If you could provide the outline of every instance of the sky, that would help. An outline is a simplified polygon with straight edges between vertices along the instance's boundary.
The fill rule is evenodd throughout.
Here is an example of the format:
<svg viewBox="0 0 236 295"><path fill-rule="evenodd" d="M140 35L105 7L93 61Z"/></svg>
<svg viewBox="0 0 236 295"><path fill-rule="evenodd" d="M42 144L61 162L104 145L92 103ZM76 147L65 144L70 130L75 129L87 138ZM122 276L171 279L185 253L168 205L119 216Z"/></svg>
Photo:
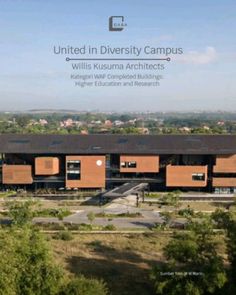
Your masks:
<svg viewBox="0 0 236 295"><path fill-rule="evenodd" d="M0 111L20 111L32 109L60 109L111 111L185 111L192 110L213 111L217 110L236 111L236 85L235 81L236 71L236 0L230 0L143 0L122 0L116 1L98 0L0 0ZM85 44L95 46L106 45L120 47L149 45L155 47L183 47L184 54L168 63L163 73L164 78L159 87L102 87L82 88L74 86L73 81L69 78L72 72L70 63L65 61L65 56L53 54L53 46L65 46L69 45L79 47ZM113 15L123 15L128 26L121 32L109 32L108 27L108 18ZM82 69L78 74L85 74Z"/></svg>

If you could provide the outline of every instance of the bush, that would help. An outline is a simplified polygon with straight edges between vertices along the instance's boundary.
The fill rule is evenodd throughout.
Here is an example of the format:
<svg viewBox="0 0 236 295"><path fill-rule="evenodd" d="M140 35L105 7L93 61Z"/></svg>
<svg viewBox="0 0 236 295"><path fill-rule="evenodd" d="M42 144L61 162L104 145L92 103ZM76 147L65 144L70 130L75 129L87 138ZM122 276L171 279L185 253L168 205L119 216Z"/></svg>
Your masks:
<svg viewBox="0 0 236 295"><path fill-rule="evenodd" d="M35 216L40 217L56 217L60 219L61 220L65 217L66 217L72 214L73 213L69 210L64 208L60 208L58 209L46 209L38 210L35 212Z"/></svg>
<svg viewBox="0 0 236 295"><path fill-rule="evenodd" d="M115 214L113 213L108 213L103 212L95 214L95 217L102 218L130 218L143 217L141 213L139 212L132 212L134 213L127 212Z"/></svg>
<svg viewBox="0 0 236 295"><path fill-rule="evenodd" d="M148 192L150 193L145 193L145 197L150 198L160 198L161 196L161 194L160 193L152 192Z"/></svg>
<svg viewBox="0 0 236 295"><path fill-rule="evenodd" d="M201 218L207 217L208 216L207 213L206 213L199 211L200 212L196 212L194 215L194 217Z"/></svg>
<svg viewBox="0 0 236 295"><path fill-rule="evenodd" d="M61 231L57 233L53 236L53 238L58 240L69 241L73 239L73 237L72 233L67 230L63 231Z"/></svg>
<svg viewBox="0 0 236 295"><path fill-rule="evenodd" d="M29 200L24 202L15 201L11 201L7 203L6 204L7 209L9 210L8 213L9 217L13 220L12 221L13 224L21 226L31 223L32 220L34 216L33 208L36 204L37 203L31 200Z"/></svg>
<svg viewBox="0 0 236 295"><path fill-rule="evenodd" d="M65 227L69 230L73 230L71 231L75 230L79 230L79 225L77 224L66 222L63 223Z"/></svg>
<svg viewBox="0 0 236 295"><path fill-rule="evenodd" d="M165 194L159 199L161 204L166 205L177 207L179 206L179 193L171 192Z"/></svg>
<svg viewBox="0 0 236 295"><path fill-rule="evenodd" d="M91 224L87 224L83 223L79 225L79 230L81 230L88 231L93 229L93 226Z"/></svg>
<svg viewBox="0 0 236 295"><path fill-rule="evenodd" d="M188 232L182 232L176 231L173 236L173 237L163 249L164 256L163 263L156 265L153 269L151 276L154 282L156 294L165 294L180 295L184 294L193 295L218 294L226 294L222 289L227 281L227 274L222 256L218 252L218 245L214 239L213 224L209 221L205 221L203 222L192 222ZM227 294L236 294L232 292Z"/></svg>
<svg viewBox="0 0 236 295"><path fill-rule="evenodd" d="M162 211L161 213L160 211L160 216L163 220L163 226L165 227L169 227L172 223L173 220L175 216L174 212Z"/></svg>
<svg viewBox="0 0 236 295"><path fill-rule="evenodd" d="M9 230L4 230L0 231L0 253L1 257L0 270L0 294L3 295L17 294L32 295L44 295L48 294L57 295L63 282L63 278L65 274L63 270L56 264L43 234L31 227L16 225Z"/></svg>
<svg viewBox="0 0 236 295"><path fill-rule="evenodd" d="M65 230L65 229L64 225L62 225L58 223L37 223L36 226L40 228L42 228L46 230Z"/></svg>
<svg viewBox="0 0 236 295"><path fill-rule="evenodd" d="M156 223L152 226L151 230L154 231L161 231L166 229L166 226L164 224L160 223Z"/></svg>
<svg viewBox="0 0 236 295"><path fill-rule="evenodd" d="M83 277L85 276L80 276L80 277L70 280L62 289L60 293L59 291L59 295L104 295L108 294L108 291L106 286L104 282L96 279L90 279Z"/></svg>
<svg viewBox="0 0 236 295"><path fill-rule="evenodd" d="M186 209L182 209L178 211L178 213L179 215L187 218L188 217L194 217L195 213L194 215L194 210L191 208L184 208Z"/></svg>
<svg viewBox="0 0 236 295"><path fill-rule="evenodd" d="M116 229L115 225L111 224L109 224L105 226L104 225L103 230L113 231L117 230Z"/></svg>
<svg viewBox="0 0 236 295"><path fill-rule="evenodd" d="M95 216L94 212L90 211L92 212L88 212L87 217L90 222L91 225L93 221L94 221L95 217Z"/></svg>

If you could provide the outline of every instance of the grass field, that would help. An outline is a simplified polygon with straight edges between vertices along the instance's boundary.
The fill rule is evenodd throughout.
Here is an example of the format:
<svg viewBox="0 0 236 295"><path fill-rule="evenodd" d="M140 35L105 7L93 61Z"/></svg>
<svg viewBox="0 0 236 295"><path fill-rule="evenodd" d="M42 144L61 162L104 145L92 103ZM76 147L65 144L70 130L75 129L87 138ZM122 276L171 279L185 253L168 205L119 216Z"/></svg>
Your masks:
<svg viewBox="0 0 236 295"><path fill-rule="evenodd" d="M162 250L171 238L171 233L159 232L158 233L144 234L87 234L75 235L73 240L69 241L56 240L52 239L50 241L54 252L55 258L60 265L64 266L67 271L72 274L83 274L87 277L93 277L103 279L107 284L111 295L154 295L153 285L149 277L151 267L163 261L163 254ZM217 234L215 238L219 243L219 252L224 256L225 250L225 245L222 236ZM226 261L227 257L224 257Z"/></svg>
<svg viewBox="0 0 236 295"><path fill-rule="evenodd" d="M169 239L169 235L164 233L152 234L141 234L137 235L133 234L88 234L76 235L73 240L69 241L55 240L50 241L57 261L66 268L68 272L75 274L81 273L88 277L94 277L103 279L107 284L113 295L150 295L154 294L152 283L149 278L149 275L151 267L162 260L162 249Z"/></svg>

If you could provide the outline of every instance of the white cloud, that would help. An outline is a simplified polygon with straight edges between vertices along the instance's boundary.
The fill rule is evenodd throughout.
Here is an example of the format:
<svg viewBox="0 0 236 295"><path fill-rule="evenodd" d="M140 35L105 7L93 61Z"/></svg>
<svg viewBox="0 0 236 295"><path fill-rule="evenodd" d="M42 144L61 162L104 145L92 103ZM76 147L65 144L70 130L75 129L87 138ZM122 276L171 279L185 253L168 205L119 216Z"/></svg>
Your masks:
<svg viewBox="0 0 236 295"><path fill-rule="evenodd" d="M214 47L206 47L205 52L191 51L185 54L185 53L181 56L176 57L176 60L182 63L191 64L202 65L211 63L217 60L217 53Z"/></svg>

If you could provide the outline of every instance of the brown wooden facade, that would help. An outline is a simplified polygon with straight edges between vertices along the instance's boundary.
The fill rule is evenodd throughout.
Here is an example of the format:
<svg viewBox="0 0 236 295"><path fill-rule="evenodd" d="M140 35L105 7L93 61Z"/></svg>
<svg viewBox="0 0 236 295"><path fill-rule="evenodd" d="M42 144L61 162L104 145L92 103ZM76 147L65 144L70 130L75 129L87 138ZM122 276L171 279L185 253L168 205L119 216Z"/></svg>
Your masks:
<svg viewBox="0 0 236 295"><path fill-rule="evenodd" d="M231 177L233 178L227 177L214 177L212 181L212 186L215 187L236 187L236 177Z"/></svg>
<svg viewBox="0 0 236 295"><path fill-rule="evenodd" d="M136 172L137 173L141 172L144 173L158 173L159 171L159 156L147 155L121 155L120 158L120 172L123 173L123 172L130 173Z"/></svg>
<svg viewBox="0 0 236 295"><path fill-rule="evenodd" d="M157 189L163 190L187 188L206 191L224 191L225 188L236 193L236 136L222 135L217 136L203 135L159 135L89 135L85 136L79 135L14 135L5 134L0 136L0 151L1 155L0 174L0 181L3 188L13 185L17 187L22 185L32 188L55 187L65 189L100 189L112 187L128 182L143 182L156 185Z"/></svg>
<svg viewBox="0 0 236 295"><path fill-rule="evenodd" d="M236 154L232 155L217 155L216 158L216 163L214 167L213 168L213 172L216 173L236 173Z"/></svg>
<svg viewBox="0 0 236 295"><path fill-rule="evenodd" d="M60 170L59 165L59 159L56 157L36 157L35 160L35 174L38 175L54 175L58 174Z"/></svg>
<svg viewBox="0 0 236 295"><path fill-rule="evenodd" d="M166 168L166 186L169 187L206 187L207 185L207 166L176 166L168 165Z"/></svg>
<svg viewBox="0 0 236 295"><path fill-rule="evenodd" d="M71 188L105 188L105 156L96 155L90 156L81 156L73 155L71 156L66 156L66 187ZM74 160L75 164L78 160L80 163L79 173L80 175L79 179L70 180L69 177L68 163L71 162L72 164Z"/></svg>
<svg viewBox="0 0 236 295"><path fill-rule="evenodd" d="M2 183L5 184L32 184L33 180L32 175L32 169L31 165L3 165L2 170Z"/></svg>

